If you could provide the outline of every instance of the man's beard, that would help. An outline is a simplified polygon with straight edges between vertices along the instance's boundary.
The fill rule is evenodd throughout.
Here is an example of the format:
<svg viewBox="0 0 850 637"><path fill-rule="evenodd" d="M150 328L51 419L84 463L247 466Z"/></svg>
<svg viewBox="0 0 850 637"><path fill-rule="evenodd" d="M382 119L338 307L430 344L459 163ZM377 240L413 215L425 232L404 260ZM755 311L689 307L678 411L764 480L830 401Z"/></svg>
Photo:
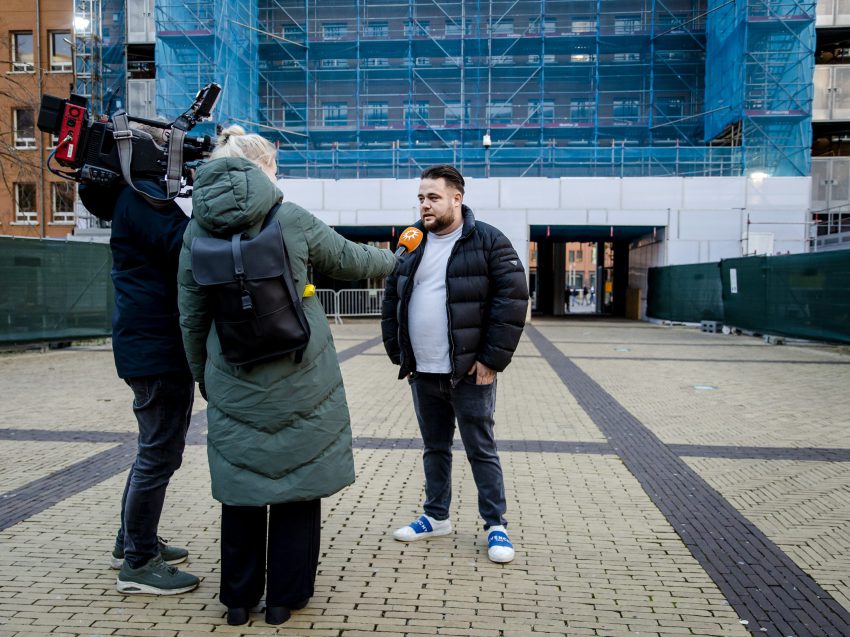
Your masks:
<svg viewBox="0 0 850 637"><path fill-rule="evenodd" d="M435 215L433 220L430 224L423 222L425 228L428 232L437 233L451 226L454 221L452 214L445 214L439 216Z"/></svg>

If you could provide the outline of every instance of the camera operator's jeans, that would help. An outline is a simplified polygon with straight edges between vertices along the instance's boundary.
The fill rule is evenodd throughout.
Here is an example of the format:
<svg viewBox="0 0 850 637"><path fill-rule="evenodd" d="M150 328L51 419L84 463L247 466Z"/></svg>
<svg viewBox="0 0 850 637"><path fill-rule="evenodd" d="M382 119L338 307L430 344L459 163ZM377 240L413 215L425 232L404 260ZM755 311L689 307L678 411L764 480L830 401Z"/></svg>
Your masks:
<svg viewBox="0 0 850 637"><path fill-rule="evenodd" d="M425 514L438 520L448 519L451 499L452 443L456 421L478 491L478 507L486 529L495 525L505 525L506 500L503 476L494 436L494 414L496 393L496 381L489 385L475 385L475 376L466 376L453 388L449 374L434 374L415 372L409 380L412 391L414 406L425 448L423 458L426 486Z"/></svg>
<svg viewBox="0 0 850 637"><path fill-rule="evenodd" d="M133 408L139 427L137 456L128 476L122 500L121 515L122 524L115 546L124 548L125 558L131 568L139 568L159 553L157 531L167 486L172 475L181 465L194 397L194 382L190 374L177 372L154 376L126 379L134 394Z"/></svg>

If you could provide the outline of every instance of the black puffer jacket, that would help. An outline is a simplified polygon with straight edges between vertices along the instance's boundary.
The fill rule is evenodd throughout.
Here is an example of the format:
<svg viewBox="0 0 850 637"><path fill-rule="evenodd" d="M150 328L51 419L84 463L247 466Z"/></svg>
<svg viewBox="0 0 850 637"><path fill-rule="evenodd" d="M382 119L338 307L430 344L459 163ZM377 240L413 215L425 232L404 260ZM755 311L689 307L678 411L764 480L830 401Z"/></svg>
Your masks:
<svg viewBox="0 0 850 637"><path fill-rule="evenodd" d="M190 221L175 202L161 209L154 207L128 186L113 188L81 186L79 191L82 203L94 215L112 221L110 243L113 261L112 276L115 293L115 304L112 323L112 345L118 376L122 378L135 378L177 372L190 374L180 330L177 302L177 267L184 231ZM136 181L136 186L149 195L164 198L165 194L159 185L148 181Z"/></svg>
<svg viewBox="0 0 850 637"><path fill-rule="evenodd" d="M525 273L517 254L507 237L494 227L482 222L476 222L472 210L463 205L463 230L448 260L446 278L452 383L457 383L477 361L498 372L503 371L510 362L518 343L525 323L528 301L528 291ZM428 235L426 231L422 245L406 257L387 281L382 310L382 332L385 348L391 360L400 366L399 379L417 369L408 331L407 311L413 287L413 278L421 260ZM421 221L414 225L422 229Z"/></svg>

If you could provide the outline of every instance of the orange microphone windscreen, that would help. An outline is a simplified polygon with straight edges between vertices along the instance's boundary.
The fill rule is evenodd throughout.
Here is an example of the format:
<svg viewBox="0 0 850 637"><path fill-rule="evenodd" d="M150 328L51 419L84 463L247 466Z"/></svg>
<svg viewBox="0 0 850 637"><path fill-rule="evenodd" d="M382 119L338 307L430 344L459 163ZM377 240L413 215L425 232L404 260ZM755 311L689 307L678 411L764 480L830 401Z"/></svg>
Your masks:
<svg viewBox="0 0 850 637"><path fill-rule="evenodd" d="M414 251L420 244L424 236L422 231L412 226L407 228L401 233L398 244L398 248L403 248L408 252Z"/></svg>

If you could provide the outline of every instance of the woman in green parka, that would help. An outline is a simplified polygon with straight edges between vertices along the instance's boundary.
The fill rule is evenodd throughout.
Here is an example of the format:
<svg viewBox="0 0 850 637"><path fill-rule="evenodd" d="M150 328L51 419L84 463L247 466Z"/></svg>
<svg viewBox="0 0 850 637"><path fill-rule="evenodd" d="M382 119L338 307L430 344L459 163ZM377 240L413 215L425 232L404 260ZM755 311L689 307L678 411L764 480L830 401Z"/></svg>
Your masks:
<svg viewBox="0 0 850 637"><path fill-rule="evenodd" d="M197 171L194 182L192 219L185 233L178 274L178 300L183 338L190 368L208 403L208 453L213 497L222 503L220 600L228 609L228 624L247 623L249 609L258 604L266 588L266 621L276 625L289 619L290 610L304 607L314 592L320 537L320 500L337 492L355 480L349 415L339 364L325 312L315 295L302 299L312 336L300 362L292 355L249 366L233 366L224 359L214 324L210 299L192 275L191 246L194 237L228 238L237 233L256 237L268 212L284 197L276 185L276 150L268 141L234 126L223 131L208 162ZM389 275L396 263L392 252L348 241L295 203L283 202L276 216L289 255L296 291L305 290L308 262L318 272L344 281Z"/></svg>

